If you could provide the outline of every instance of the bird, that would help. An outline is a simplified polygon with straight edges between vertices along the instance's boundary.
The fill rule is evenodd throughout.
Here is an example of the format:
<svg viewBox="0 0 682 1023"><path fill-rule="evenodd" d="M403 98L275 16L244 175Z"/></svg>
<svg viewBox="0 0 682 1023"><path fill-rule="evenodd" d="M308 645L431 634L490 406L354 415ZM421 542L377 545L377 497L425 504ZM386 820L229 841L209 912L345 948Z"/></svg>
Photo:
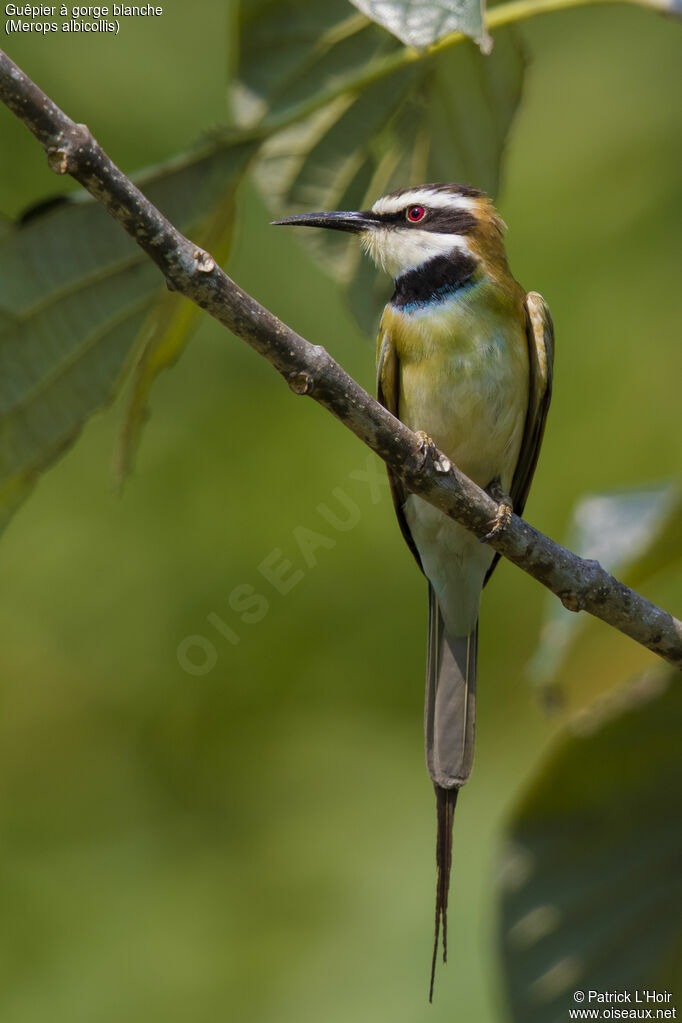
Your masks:
<svg viewBox="0 0 682 1023"><path fill-rule="evenodd" d="M549 308L540 294L526 291L510 273L504 242L505 225L485 192L467 184L441 182L403 188L380 197L368 210L303 213L276 220L274 224L328 229L354 233L373 262L393 278L394 291L382 314L377 341L377 401L417 434L424 459L440 451L498 502L498 512L487 535L480 538L407 489L398 474L388 466L389 483L401 532L428 584L429 607L425 707L425 742L427 767L436 795L436 907L429 996L432 1001L441 932L443 962L447 961L447 913L451 871L454 812L459 791L471 774L474 752L479 603L482 591L499 558L487 542L503 529L514 512L522 514L540 451L552 389L555 332Z"/></svg>

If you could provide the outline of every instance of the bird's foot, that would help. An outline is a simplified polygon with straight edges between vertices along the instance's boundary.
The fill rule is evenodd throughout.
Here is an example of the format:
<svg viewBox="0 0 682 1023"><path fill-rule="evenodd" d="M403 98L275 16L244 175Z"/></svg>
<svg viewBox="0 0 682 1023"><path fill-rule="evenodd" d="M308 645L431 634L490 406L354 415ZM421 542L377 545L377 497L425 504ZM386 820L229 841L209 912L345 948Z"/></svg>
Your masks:
<svg viewBox="0 0 682 1023"><path fill-rule="evenodd" d="M420 468L424 468L428 461L431 461L437 472L444 473L450 472L451 464L448 458L441 454L431 437L424 431L416 431L416 435L419 441L418 449L421 456L421 461Z"/></svg>
<svg viewBox="0 0 682 1023"><path fill-rule="evenodd" d="M513 507L510 496L503 489L499 479L494 479L485 491L498 503L498 510L492 522L489 532L482 537L479 538L481 543L488 542L504 531L510 523L513 511Z"/></svg>
<svg viewBox="0 0 682 1023"><path fill-rule="evenodd" d="M425 465L429 459L435 460L437 449L431 437L424 431L419 430L415 432L419 442L418 447L421 457L421 468Z"/></svg>

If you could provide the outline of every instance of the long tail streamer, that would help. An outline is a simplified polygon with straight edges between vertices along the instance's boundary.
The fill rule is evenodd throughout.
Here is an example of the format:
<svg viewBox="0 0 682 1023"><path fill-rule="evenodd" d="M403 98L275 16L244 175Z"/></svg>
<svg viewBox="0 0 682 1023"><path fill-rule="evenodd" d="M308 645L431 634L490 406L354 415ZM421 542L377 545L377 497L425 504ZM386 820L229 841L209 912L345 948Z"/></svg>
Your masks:
<svg viewBox="0 0 682 1023"><path fill-rule="evenodd" d="M442 924L442 954L443 962L447 962L447 914L452 856L452 838L455 809L459 788L457 787L446 789L434 784L437 807L437 829L436 852L437 878L434 938L434 943L430 978L429 1003L433 1000L436 966Z"/></svg>

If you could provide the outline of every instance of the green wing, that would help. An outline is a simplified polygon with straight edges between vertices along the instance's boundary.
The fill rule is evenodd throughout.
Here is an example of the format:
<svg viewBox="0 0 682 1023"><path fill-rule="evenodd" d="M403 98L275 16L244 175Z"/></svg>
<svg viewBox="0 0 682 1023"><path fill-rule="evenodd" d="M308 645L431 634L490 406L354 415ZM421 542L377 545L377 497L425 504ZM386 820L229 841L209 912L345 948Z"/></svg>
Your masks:
<svg viewBox="0 0 682 1023"><path fill-rule="evenodd" d="M400 369L398 356L390 334L380 328L377 344L377 396L379 403L399 419L400 387ZM403 508L408 493L399 476L387 467L389 482L396 514L402 534L421 570L422 568L421 560L407 523Z"/></svg>
<svg viewBox="0 0 682 1023"><path fill-rule="evenodd" d="M529 292L526 297L526 331L528 339L530 378L529 405L524 434L519 457L511 488L514 511L520 516L523 512L536 466L543 437L552 389L554 349L554 330L550 311L542 296L535 292Z"/></svg>
<svg viewBox="0 0 682 1023"><path fill-rule="evenodd" d="M548 307L541 295L531 291L526 297L525 304L530 377L529 402L523 439L510 493L514 512L522 516L539 456L552 391L554 348L554 332L552 318ZM487 582L500 557L497 553L485 578Z"/></svg>

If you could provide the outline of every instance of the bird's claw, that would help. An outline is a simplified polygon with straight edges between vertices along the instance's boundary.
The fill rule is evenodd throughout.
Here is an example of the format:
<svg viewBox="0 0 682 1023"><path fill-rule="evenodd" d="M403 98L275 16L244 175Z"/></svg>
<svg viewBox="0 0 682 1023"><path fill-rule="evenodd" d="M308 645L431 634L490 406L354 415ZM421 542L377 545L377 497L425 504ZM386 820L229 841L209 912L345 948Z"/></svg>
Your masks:
<svg viewBox="0 0 682 1023"><path fill-rule="evenodd" d="M418 447L421 457L421 467L422 469L429 459L435 461L437 454L437 449L431 437L424 431L416 431L416 435L419 441Z"/></svg>
<svg viewBox="0 0 682 1023"><path fill-rule="evenodd" d="M490 531L479 539L481 543L488 542L493 539L506 529L511 520L513 509L511 503L504 502L499 505L495 517L492 522Z"/></svg>
<svg viewBox="0 0 682 1023"><path fill-rule="evenodd" d="M496 478L487 489L488 494L498 503L497 513L492 521L490 531L479 539L481 543L488 542L496 537L505 530L510 523L513 511L513 507L510 496L506 494L501 485L499 479Z"/></svg>
<svg viewBox="0 0 682 1023"><path fill-rule="evenodd" d="M418 448L421 458L421 462L419 468L423 469L427 462L431 461L436 471L443 474L447 473L451 470L452 466L448 458L440 453L434 442L426 432L422 431L416 431L416 435L419 441Z"/></svg>

